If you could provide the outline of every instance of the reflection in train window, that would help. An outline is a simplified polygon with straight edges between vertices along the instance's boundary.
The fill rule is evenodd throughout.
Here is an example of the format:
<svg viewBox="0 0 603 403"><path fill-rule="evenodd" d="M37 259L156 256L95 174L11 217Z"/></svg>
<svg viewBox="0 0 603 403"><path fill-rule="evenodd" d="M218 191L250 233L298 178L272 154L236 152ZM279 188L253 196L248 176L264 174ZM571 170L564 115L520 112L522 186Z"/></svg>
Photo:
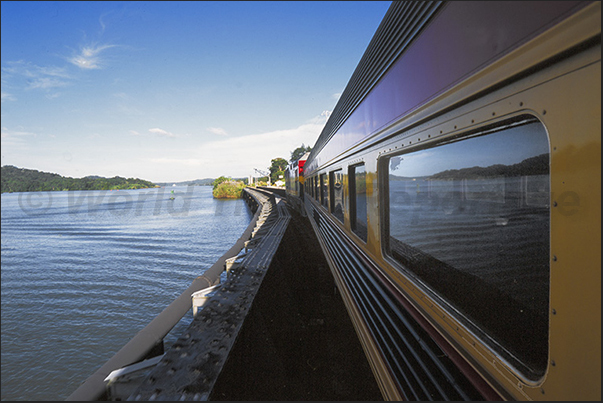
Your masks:
<svg viewBox="0 0 603 403"><path fill-rule="evenodd" d="M329 199L328 190L329 192L328 179L327 174L321 174L320 177L320 186L321 204L328 209L329 207Z"/></svg>
<svg viewBox="0 0 603 403"><path fill-rule="evenodd" d="M350 203L350 212L351 228L354 233L366 242L367 240L367 209L366 186L366 173L364 165L358 165L349 168Z"/></svg>
<svg viewBox="0 0 603 403"><path fill-rule="evenodd" d="M344 223L343 188L343 175L342 170L330 172L331 196L331 209L332 213L340 222Z"/></svg>
<svg viewBox="0 0 603 403"><path fill-rule="evenodd" d="M389 158L389 243L385 250L432 292L442 298L494 349L501 353L529 378L536 379L544 374L547 365L548 343L549 271L549 200L549 147L547 134L543 126L534 119L483 134Z"/></svg>

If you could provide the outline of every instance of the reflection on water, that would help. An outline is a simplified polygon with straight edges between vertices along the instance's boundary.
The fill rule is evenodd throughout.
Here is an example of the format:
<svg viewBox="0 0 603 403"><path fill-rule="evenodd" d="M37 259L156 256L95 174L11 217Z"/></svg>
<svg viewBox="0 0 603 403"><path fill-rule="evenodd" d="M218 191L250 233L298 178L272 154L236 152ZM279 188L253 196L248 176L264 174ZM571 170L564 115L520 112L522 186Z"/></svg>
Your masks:
<svg viewBox="0 0 603 403"><path fill-rule="evenodd" d="M63 400L69 395L188 287L195 278L212 265L239 237L250 221L251 215L243 200L215 200L209 186L118 191L87 191L2 194L2 295L1 302L2 327L2 400ZM167 348L192 319L190 312L165 340Z"/></svg>
<svg viewBox="0 0 603 403"><path fill-rule="evenodd" d="M534 286L541 291L535 293L547 299L548 254L548 238L542 234L548 234L548 208L538 203L542 197L530 196L525 193L510 193L486 191L501 187L500 178L489 181L481 180L461 186L464 190L455 195L452 182L426 181L402 181L390 183L390 217L390 232L391 236L417 248L452 266L483 279L506 291L512 297L527 304L532 304ZM527 182L531 181L548 183L548 178L543 176L534 178L511 178L503 183L508 187L527 187ZM522 277L529 276L544 279L535 283L508 281L510 273ZM530 270L525 270L527 260L539 257L541 261L532 262Z"/></svg>
<svg viewBox="0 0 603 403"><path fill-rule="evenodd" d="M546 366L548 327L549 259L549 174L548 139L540 123L532 123L479 137L475 137L392 158L390 162L389 198L390 202L389 226L390 236L389 252L408 270L460 312L467 321L474 323L505 349L506 353L525 364L532 376L539 376ZM432 161L437 157L450 162L451 167L442 166L442 161ZM517 141L524 145L518 162ZM409 176L406 172L431 173L421 176ZM487 162L482 161L484 155L488 156ZM437 164L441 170L433 170Z"/></svg>

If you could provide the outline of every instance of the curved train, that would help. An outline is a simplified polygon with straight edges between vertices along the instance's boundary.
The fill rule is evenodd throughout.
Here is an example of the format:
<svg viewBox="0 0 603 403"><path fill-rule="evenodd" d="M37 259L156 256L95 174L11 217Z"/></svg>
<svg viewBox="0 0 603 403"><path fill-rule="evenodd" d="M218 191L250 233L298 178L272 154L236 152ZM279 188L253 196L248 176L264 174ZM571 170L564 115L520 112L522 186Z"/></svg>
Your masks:
<svg viewBox="0 0 603 403"><path fill-rule="evenodd" d="M305 191L304 190L304 185L305 181L304 174L304 166L306 161L310 154L309 152L305 152L300 158L289 163L285 170L285 190L287 199L293 208L303 215L305 215L305 209L303 204Z"/></svg>
<svg viewBox="0 0 603 403"><path fill-rule="evenodd" d="M294 164L288 168L287 197L303 206L318 237L385 400L601 400L601 6L601 2L454 2L393 2L305 163L301 175Z"/></svg>

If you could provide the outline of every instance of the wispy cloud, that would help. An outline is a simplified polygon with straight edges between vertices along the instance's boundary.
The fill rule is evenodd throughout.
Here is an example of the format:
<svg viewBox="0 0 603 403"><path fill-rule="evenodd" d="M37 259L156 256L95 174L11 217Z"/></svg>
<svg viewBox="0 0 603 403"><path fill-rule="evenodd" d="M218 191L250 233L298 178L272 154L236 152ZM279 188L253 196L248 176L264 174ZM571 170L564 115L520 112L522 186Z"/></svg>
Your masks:
<svg viewBox="0 0 603 403"><path fill-rule="evenodd" d="M12 61L6 62L6 65L2 67L2 71L8 78L15 76L24 78L26 81L25 89L41 89L46 90L69 85L71 77L65 68L53 66L38 66L34 64L20 60L21 61Z"/></svg>
<svg viewBox="0 0 603 403"><path fill-rule="evenodd" d="M10 101L15 101L16 99L12 94L2 91L1 94L1 102Z"/></svg>
<svg viewBox="0 0 603 403"><path fill-rule="evenodd" d="M173 137L171 138L177 137L176 135L172 133L159 128L153 128L148 130L150 131L148 132L154 133L158 135L168 137Z"/></svg>
<svg viewBox="0 0 603 403"><path fill-rule="evenodd" d="M46 94L46 98L50 100L57 98L62 95L60 94L62 93L56 92L52 93L48 93Z"/></svg>
<svg viewBox="0 0 603 403"><path fill-rule="evenodd" d="M254 168L265 170L270 166L271 159L280 157L288 160L291 152L302 144L314 144L324 125L325 120L324 116L318 116L305 124L292 129L281 130L239 137L220 137L196 149L192 149L187 152L177 156L166 156L147 160L157 171L157 178L163 177L167 181L183 176L183 172L190 172L190 178L227 176L238 177L244 177L251 174L255 175Z"/></svg>
<svg viewBox="0 0 603 403"><path fill-rule="evenodd" d="M111 13L111 12L103 14L99 17L99 24L101 27L101 29L99 33L101 35L103 34L106 28L106 24L104 23L104 19L107 15Z"/></svg>
<svg viewBox="0 0 603 403"><path fill-rule="evenodd" d="M34 133L21 130L12 130L2 126L1 131L1 146L3 150L7 148L18 149L22 149L26 148L27 138L32 137L36 137L36 134Z"/></svg>
<svg viewBox="0 0 603 403"><path fill-rule="evenodd" d="M26 89L48 89L66 86L68 83L63 80L53 77L37 77L37 78L30 80Z"/></svg>
<svg viewBox="0 0 603 403"><path fill-rule="evenodd" d="M68 59L74 65L83 69L98 69L102 68L103 64L100 54L107 49L115 47L117 45L92 45L88 46L82 46L78 54Z"/></svg>
<svg viewBox="0 0 603 403"><path fill-rule="evenodd" d="M139 136L142 135L138 132L134 130L129 130L129 133L134 136Z"/></svg>
<svg viewBox="0 0 603 403"><path fill-rule="evenodd" d="M206 129L211 133L216 134L222 136L226 136L229 134L222 128L214 127L210 127Z"/></svg>

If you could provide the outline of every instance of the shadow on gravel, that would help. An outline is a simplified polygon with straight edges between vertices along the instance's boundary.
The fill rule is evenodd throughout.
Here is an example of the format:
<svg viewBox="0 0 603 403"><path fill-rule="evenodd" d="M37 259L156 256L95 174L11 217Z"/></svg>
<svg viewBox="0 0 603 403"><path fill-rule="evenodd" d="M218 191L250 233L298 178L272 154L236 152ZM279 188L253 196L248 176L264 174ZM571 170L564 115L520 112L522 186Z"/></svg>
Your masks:
<svg viewBox="0 0 603 403"><path fill-rule="evenodd" d="M381 394L339 293L317 239L308 220L290 209L292 217L281 244L274 257L226 364L213 389L210 400L369 400L382 400Z"/></svg>

